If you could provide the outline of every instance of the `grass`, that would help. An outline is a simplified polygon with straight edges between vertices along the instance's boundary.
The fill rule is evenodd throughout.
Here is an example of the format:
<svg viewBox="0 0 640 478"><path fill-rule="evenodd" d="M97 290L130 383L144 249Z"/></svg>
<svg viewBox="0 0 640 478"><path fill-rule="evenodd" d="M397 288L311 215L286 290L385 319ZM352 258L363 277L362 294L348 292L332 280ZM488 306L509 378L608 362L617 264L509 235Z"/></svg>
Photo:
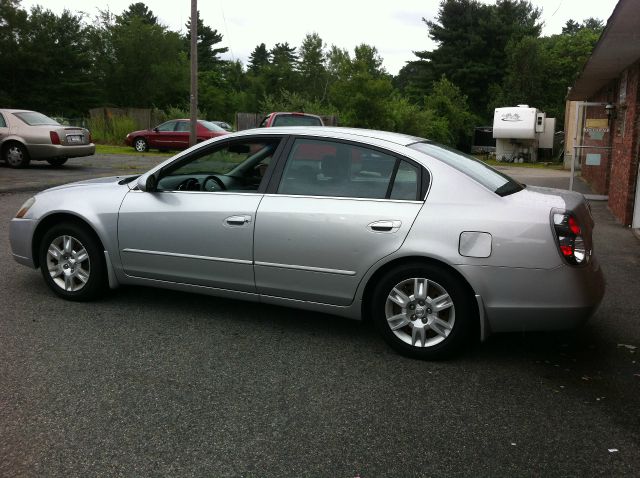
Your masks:
<svg viewBox="0 0 640 478"><path fill-rule="evenodd" d="M498 161L494 159L489 159L483 155L475 155L476 158L491 166L496 167L505 167L528 168L540 169L557 170L563 170L563 163L553 162L521 163L513 163Z"/></svg>
<svg viewBox="0 0 640 478"><path fill-rule="evenodd" d="M133 147L116 145L96 144L96 154L126 155L130 156L133 155L142 157L151 156L160 156L169 157L178 153L174 151L168 152L162 152L155 150L153 152L149 151L144 153L140 153L136 151Z"/></svg>
<svg viewBox="0 0 640 478"><path fill-rule="evenodd" d="M123 116L111 116L107 117L94 117L89 119L88 123L88 127L92 134L93 140L100 143L113 144L118 144L122 142L128 133L136 129L136 125L133 119Z"/></svg>

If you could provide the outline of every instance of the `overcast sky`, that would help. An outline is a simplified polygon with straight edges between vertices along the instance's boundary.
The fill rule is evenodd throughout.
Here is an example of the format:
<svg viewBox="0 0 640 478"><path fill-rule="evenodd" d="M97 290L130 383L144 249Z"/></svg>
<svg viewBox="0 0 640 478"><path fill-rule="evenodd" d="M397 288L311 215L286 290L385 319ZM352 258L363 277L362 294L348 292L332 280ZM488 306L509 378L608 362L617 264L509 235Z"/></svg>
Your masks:
<svg viewBox="0 0 640 478"><path fill-rule="evenodd" d="M384 68L395 75L406 62L415 59L412 51L431 50L435 45L429 40L427 29L421 18L434 19L437 13L439 0L400 0L370 1L328 0L315 1L295 0L234 0L230 2L217 0L199 0L198 5L204 23L222 33L224 46L231 48L227 58L240 59L244 64L254 47L263 42L270 48L277 42L286 42L297 47L307 33L317 32L328 45L334 44L352 51L357 44L364 43L376 46L384 60ZM531 3L542 9L544 24L543 35L559 33L567 20L572 19L579 22L588 17L594 17L607 21L618 0L539 0ZM136 0L23 0L21 4L25 9L38 4L57 13L64 9L86 13L92 19L100 8L119 14ZM190 13L190 0L146 0L146 4L161 21L173 30L184 32Z"/></svg>

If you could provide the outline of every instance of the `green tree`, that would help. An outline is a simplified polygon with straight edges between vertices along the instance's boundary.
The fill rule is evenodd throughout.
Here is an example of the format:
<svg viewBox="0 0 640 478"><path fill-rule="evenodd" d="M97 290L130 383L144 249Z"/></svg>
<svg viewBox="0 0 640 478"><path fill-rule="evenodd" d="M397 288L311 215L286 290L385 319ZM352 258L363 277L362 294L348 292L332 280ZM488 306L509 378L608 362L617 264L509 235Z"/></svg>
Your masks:
<svg viewBox="0 0 640 478"><path fill-rule="evenodd" d="M297 62L298 58L295 47L290 46L287 41L286 43L276 43L270 52L272 59L271 63L264 73L266 91L271 92L277 92L281 90L288 90L293 91L298 88L298 83Z"/></svg>
<svg viewBox="0 0 640 478"><path fill-rule="evenodd" d="M369 45L361 44L355 48L353 61L346 51L333 47L329 54L329 70L332 77L328 98L330 103L334 105L339 105L341 123L350 126L377 129L392 129L393 124L386 110L386 102L393 92L393 87L390 78L381 67L382 59L375 48Z"/></svg>
<svg viewBox="0 0 640 478"><path fill-rule="evenodd" d="M572 85L592 51L599 37L603 27L601 21L590 18L579 24L572 20L568 21L560 34L542 38L526 37L510 43L506 48L507 60L506 74L502 85L492 87L493 107L525 103L539 108L562 124L564 116L564 102L568 86Z"/></svg>
<svg viewBox="0 0 640 478"><path fill-rule="evenodd" d="M129 16L124 22L119 15L113 25L106 25L107 45L102 54L108 58L100 63L105 67L105 87L108 99L113 105L144 107L187 104L188 98L189 67L183 41L178 33L170 31L163 25L149 23L145 16Z"/></svg>
<svg viewBox="0 0 640 478"><path fill-rule="evenodd" d="M404 70L403 81L412 89L414 94L421 92L426 95L432 82L445 75L469 98L469 103L474 113L488 117L486 92L491 84L502 84L506 59L506 48L509 43L527 36L539 36L541 28L540 20L540 11L524 0L500 0L494 5L483 4L476 0L443 0L435 20L423 19L428 28L430 38L439 45L432 51L415 52L419 60L412 70ZM414 78L405 78L409 72L414 74Z"/></svg>
<svg viewBox="0 0 640 478"><path fill-rule="evenodd" d="M317 33L306 35L299 50L300 54L299 68L301 83L301 89L309 98L315 98L324 99L326 93L327 81L327 70L325 65L326 57L324 51L325 46L321 38Z"/></svg>
<svg viewBox="0 0 640 478"><path fill-rule="evenodd" d="M393 131L425 138L441 143L448 144L452 142L447 118L438 115L433 110L421 108L417 105L408 99L395 92L386 103L385 107L391 123L390 130Z"/></svg>
<svg viewBox="0 0 640 478"><path fill-rule="evenodd" d="M250 55L248 65L248 72L256 75L262 72L263 69L270 64L271 58L271 53L267 49L265 43L261 43L261 44L255 47L253 51Z"/></svg>
<svg viewBox="0 0 640 478"><path fill-rule="evenodd" d="M228 47L217 47L218 44L222 42L223 37L221 33L204 24L198 10L197 25L197 49L198 71L210 71L220 66L224 62L219 56L229 51ZM185 49L188 53L190 59L191 23L191 18L185 25L187 32L184 38L185 42Z"/></svg>
<svg viewBox="0 0 640 478"><path fill-rule="evenodd" d="M28 13L19 6L19 0L1 0L0 5L0 72L2 72L2 81L0 81L0 104L8 106L19 106L21 94L28 93L22 89L24 79L26 75L25 70L27 66L25 53L21 47L27 33Z"/></svg>
<svg viewBox="0 0 640 478"><path fill-rule="evenodd" d="M130 22L135 18L139 20L142 23L149 25L158 25L158 19L148 7L142 2L131 4L121 15L117 17L119 24L126 24Z"/></svg>
<svg viewBox="0 0 640 478"><path fill-rule="evenodd" d="M431 93L424 98L424 109L433 111L436 118L443 118L447 119L448 136L443 142L463 150L469 150L470 148L473 130L479 119L470 111L467 98L456 85L455 85L444 76L434 84Z"/></svg>
<svg viewBox="0 0 640 478"><path fill-rule="evenodd" d="M87 27L84 23L81 15L73 14L66 10L59 16L41 7L33 7L28 14L19 8L17 2L3 2L2 7L2 20L0 20L0 65L2 65L3 77L0 95L6 98L7 103L23 108L37 109L51 114L61 114L75 116L94 104L96 86L91 70L92 62L87 40Z"/></svg>
<svg viewBox="0 0 640 478"><path fill-rule="evenodd" d="M373 77L378 78L386 74L386 72L382 66L383 60L381 56L380 56L376 47L365 44L360 44L354 48L354 58L352 62L352 66L354 70L361 73L365 73Z"/></svg>

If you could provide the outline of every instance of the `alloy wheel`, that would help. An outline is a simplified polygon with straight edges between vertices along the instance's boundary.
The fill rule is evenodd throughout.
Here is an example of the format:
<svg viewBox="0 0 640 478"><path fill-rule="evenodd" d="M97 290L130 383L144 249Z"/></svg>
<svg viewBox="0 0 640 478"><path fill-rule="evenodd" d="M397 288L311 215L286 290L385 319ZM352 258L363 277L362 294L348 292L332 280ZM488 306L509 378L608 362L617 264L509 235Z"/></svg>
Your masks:
<svg viewBox="0 0 640 478"><path fill-rule="evenodd" d="M137 138L134 143L136 151L141 152L145 152L147 149L147 141L142 138Z"/></svg>
<svg viewBox="0 0 640 478"><path fill-rule="evenodd" d="M453 301L448 292L437 282L424 278L410 278L400 282L393 287L385 302L385 315L388 325L397 338L409 345L422 348L431 347L440 343L446 339L453 329L455 322L455 309Z"/></svg>
<svg viewBox="0 0 640 478"><path fill-rule="evenodd" d="M89 255L82 243L75 237L68 235L63 235L55 238L49 245L46 256L47 265L48 271L54 283L63 290L69 292L76 292L84 288L88 281L90 276L91 270Z"/></svg>

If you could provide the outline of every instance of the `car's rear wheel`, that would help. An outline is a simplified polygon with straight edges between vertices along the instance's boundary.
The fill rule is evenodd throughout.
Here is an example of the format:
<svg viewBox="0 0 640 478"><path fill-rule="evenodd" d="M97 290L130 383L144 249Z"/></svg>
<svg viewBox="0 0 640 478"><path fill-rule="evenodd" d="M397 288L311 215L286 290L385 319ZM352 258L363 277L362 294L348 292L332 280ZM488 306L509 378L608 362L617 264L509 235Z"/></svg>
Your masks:
<svg viewBox="0 0 640 478"><path fill-rule="evenodd" d="M40 267L46 283L56 294L65 299L77 301L86 301L96 298L104 291L106 284L106 270L102 253L93 235L84 227L71 223L63 223L53 227L46 232L41 243L40 252Z"/></svg>
<svg viewBox="0 0 640 478"><path fill-rule="evenodd" d="M16 142L12 142L5 147L4 152L4 159L9 166L13 168L24 168L28 166L30 161L30 157L26 148L21 144Z"/></svg>
<svg viewBox="0 0 640 478"><path fill-rule="evenodd" d="M53 158L51 159L47 159L47 161L51 166L56 167L60 167L66 163L68 159L69 158Z"/></svg>
<svg viewBox="0 0 640 478"><path fill-rule="evenodd" d="M137 152L145 152L149 149L147 140L145 138L139 137L134 140L134 147Z"/></svg>
<svg viewBox="0 0 640 478"><path fill-rule="evenodd" d="M378 283L372 299L372 310L374 322L387 343L404 355L414 358L431 360L451 357L472 341L478 314L473 305L473 298L462 281L447 269L429 264L419 266L403 265L389 271Z"/></svg>

